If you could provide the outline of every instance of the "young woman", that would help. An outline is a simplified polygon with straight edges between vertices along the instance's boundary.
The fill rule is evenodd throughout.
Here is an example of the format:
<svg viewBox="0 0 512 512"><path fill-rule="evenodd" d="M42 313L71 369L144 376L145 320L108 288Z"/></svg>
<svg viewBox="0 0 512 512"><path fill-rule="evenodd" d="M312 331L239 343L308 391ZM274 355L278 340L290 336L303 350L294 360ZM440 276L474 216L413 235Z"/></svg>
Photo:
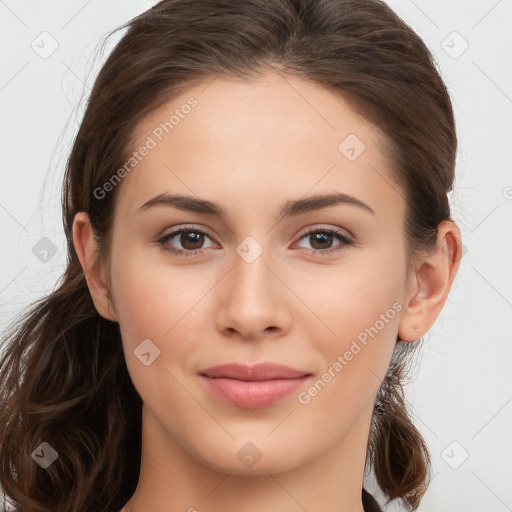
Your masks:
<svg viewBox="0 0 512 512"><path fill-rule="evenodd" d="M0 369L0 484L18 511L95 512L231 511L375 511L381 508L362 485L365 472L373 471L384 495L415 511L429 483L428 447L408 416L402 389L404 369L422 336L433 326L445 303L461 259L460 231L450 216L448 197L453 182L457 139L449 96L424 43L386 4L377 0L165 0L120 28L128 28L98 75L68 161L63 188L63 217L68 246L68 266L58 287L12 327L4 341Z"/></svg>

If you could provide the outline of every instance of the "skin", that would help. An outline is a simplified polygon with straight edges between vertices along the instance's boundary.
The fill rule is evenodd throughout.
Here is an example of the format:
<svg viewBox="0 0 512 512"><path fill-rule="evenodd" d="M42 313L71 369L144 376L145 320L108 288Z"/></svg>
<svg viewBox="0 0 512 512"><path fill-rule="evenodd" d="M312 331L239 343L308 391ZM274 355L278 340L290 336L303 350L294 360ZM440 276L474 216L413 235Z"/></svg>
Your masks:
<svg viewBox="0 0 512 512"><path fill-rule="evenodd" d="M460 232L452 220L440 223L437 247L431 252L418 254L408 269L404 230L405 202L399 186L389 180L389 165L382 152L384 133L354 112L344 100L318 85L287 75L269 72L252 83L226 77L194 86L142 120L137 127L135 148L192 95L199 103L119 184L109 261L98 261L87 213L76 214L73 239L97 310L104 317L120 323L126 363L134 384L143 399L142 464L138 487L123 511L214 511L241 510L245 512L324 511L362 512L361 490L372 407L398 335L405 341L417 340L430 329L444 306L461 258ZM296 392L262 410L238 408L215 399L201 384L198 370L228 362L251 364L268 360L306 370L317 380L350 347L353 340L397 302L402 308L307 405L299 403ZM351 204L341 204L279 220L276 213L286 201L327 192L345 192L374 209L374 214ZM186 257L168 253L154 240L185 223L205 231L202 255ZM138 211L146 201L164 192L197 196L223 205L227 218L162 206ZM343 246L339 239L315 244L315 237L302 235L305 228L320 231L334 227L353 235L354 245ZM341 141L352 132L367 146L355 161L350 161L337 149ZM137 346L148 337L160 350L160 355L147 367L133 354ZM253 236L264 252L249 264L235 250L247 236ZM236 453L251 441L263 456L251 468L242 464ZM195 246L182 244L178 235L166 245L191 252ZM106 286L110 279L114 299L109 302ZM319 253L332 248L339 249L327 256ZM309 390L310 381L300 391Z"/></svg>

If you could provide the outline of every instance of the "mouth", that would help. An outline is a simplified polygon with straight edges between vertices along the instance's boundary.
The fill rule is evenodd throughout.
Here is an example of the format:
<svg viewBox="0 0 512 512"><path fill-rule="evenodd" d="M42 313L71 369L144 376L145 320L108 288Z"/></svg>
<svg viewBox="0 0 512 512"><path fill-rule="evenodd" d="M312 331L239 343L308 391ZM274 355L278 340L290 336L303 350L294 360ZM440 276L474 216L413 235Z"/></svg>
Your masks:
<svg viewBox="0 0 512 512"><path fill-rule="evenodd" d="M311 373L286 366L269 363L261 363L253 366L234 364L221 365L209 368L199 372L199 376L210 393L218 399L237 407L252 409L267 407L279 401L299 389L312 377Z"/></svg>

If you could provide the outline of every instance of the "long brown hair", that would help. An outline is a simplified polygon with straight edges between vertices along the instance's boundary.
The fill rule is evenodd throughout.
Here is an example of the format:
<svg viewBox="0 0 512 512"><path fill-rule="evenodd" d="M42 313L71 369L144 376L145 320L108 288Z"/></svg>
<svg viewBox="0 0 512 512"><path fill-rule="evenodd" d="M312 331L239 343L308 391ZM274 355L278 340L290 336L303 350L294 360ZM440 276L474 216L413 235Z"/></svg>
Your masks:
<svg viewBox="0 0 512 512"><path fill-rule="evenodd" d="M100 316L94 306L72 240L73 218L78 211L88 212L103 258L109 255L114 203L119 186L103 197L95 192L126 162L135 129L140 119L191 85L224 74L252 80L262 71L279 70L316 83L336 92L387 135L394 179L407 201L405 232L409 254L434 245L440 221L451 218L447 194L453 183L457 141L450 98L425 43L384 2L377 0L164 0L111 33L128 29L107 59L96 80L66 165L62 197L63 221L67 242L67 267L54 292L35 303L12 323L4 335L0 365L0 484L19 511L104 512L121 509L137 487L141 453L141 398L133 385L125 364L119 325ZM428 484L430 460L425 442L409 418L402 387L406 356L418 343L398 341L388 373L377 395L369 437L367 462L374 470L378 484L390 500L401 498L409 510L416 510ZM59 455L45 470L35 463L34 452L43 443L48 443Z"/></svg>

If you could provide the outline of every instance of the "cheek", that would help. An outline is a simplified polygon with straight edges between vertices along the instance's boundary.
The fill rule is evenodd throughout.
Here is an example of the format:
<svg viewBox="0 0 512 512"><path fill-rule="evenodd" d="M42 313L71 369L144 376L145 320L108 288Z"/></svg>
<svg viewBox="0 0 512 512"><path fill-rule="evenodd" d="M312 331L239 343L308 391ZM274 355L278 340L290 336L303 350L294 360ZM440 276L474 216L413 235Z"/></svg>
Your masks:
<svg viewBox="0 0 512 512"><path fill-rule="evenodd" d="M380 257L366 260L362 259L357 264L340 268L338 272L329 272L328 286L320 286L318 280L308 280L308 285L314 287L312 293L310 288L308 305L318 318L323 321L322 336L312 337L315 351L321 354L325 370L321 380L329 382L330 392L324 394L325 400L334 400L349 404L372 398L386 372L396 341L401 313L403 307L401 294L404 284L402 262L396 256L385 258L381 253ZM305 294L307 290L303 289L300 293Z"/></svg>
<svg viewBox="0 0 512 512"><path fill-rule="evenodd" d="M115 306L119 321L125 332L135 341L140 338L148 338L155 337L172 325L174 307L171 287L166 287L163 281L158 282L148 269L138 266L135 272L128 260L117 266L112 278L116 298ZM164 309L168 312L165 316L161 314Z"/></svg>
<svg viewBox="0 0 512 512"><path fill-rule="evenodd" d="M128 367L138 367L140 363L131 355L144 339L150 339L160 350L160 357L153 364L157 366L167 365L169 357L178 361L186 356L185 351L191 351L198 337L197 330L205 324L204 308L208 300L206 296L216 281L216 277L208 268L189 270L185 267L171 267L164 264L156 264L145 258L142 252L133 251L117 259L112 258L112 284L114 291L116 311L118 315ZM172 354L167 348L172 344Z"/></svg>
<svg viewBox="0 0 512 512"><path fill-rule="evenodd" d="M186 267L174 268L165 264L165 256L157 253L157 249L140 246L140 242L124 243L119 239L117 248L112 255L112 284L114 291L116 311L119 317L119 322L132 337L136 336L161 338L180 320L200 297L202 286L198 286L199 281L196 277L197 272L195 270L193 280Z"/></svg>
<svg viewBox="0 0 512 512"><path fill-rule="evenodd" d="M169 370L180 382L182 375L176 374L176 360L179 373L186 370L181 363L188 363L188 353L191 349L191 329L200 324L198 316L200 312L198 301L209 289L198 281L191 282L187 273L152 264L132 254L112 263L112 284L115 294L115 306L121 329L122 339L127 367L133 383L145 401L166 395L166 401L171 403L174 396L180 396L180 388L169 374ZM144 365L143 358L145 353L149 353L149 366ZM175 362L174 369L171 361Z"/></svg>
<svg viewBox="0 0 512 512"><path fill-rule="evenodd" d="M325 325L325 331L329 339L341 341L354 338L375 324L378 330L388 332L391 326L398 328L399 312L402 308L402 295L405 284L402 264L395 255L387 258L382 253L377 257L356 256L357 261L351 262L336 269L332 267L322 270L323 274L318 273L304 281L297 291L310 308ZM386 315L382 324L381 315Z"/></svg>

